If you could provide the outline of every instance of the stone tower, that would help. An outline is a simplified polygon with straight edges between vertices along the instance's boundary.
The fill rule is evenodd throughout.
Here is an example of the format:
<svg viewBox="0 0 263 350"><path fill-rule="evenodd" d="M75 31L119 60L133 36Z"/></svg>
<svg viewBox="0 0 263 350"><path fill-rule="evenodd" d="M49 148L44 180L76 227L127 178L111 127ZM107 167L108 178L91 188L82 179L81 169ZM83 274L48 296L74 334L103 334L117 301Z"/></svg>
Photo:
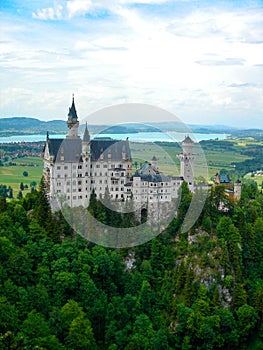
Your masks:
<svg viewBox="0 0 263 350"><path fill-rule="evenodd" d="M91 147L90 135L87 126L87 122L85 128L85 129L82 141L82 148L81 155L82 159L83 175L85 179L85 193L86 191L85 200L85 205L83 206L88 206L91 190L91 151L90 147Z"/></svg>
<svg viewBox="0 0 263 350"><path fill-rule="evenodd" d="M74 97L74 93L73 96L72 101L72 105L69 109L67 124L68 128L68 133L67 138L79 138L78 133L78 131L79 123L75 106Z"/></svg>
<svg viewBox="0 0 263 350"><path fill-rule="evenodd" d="M241 198L241 196L242 184L240 180L237 180L234 184L234 197L235 199L240 200Z"/></svg>
<svg viewBox="0 0 263 350"><path fill-rule="evenodd" d="M188 136L183 140L182 145L183 152L177 156L180 160L180 176L182 176L187 183L190 190L193 191L194 189L194 163L195 157L193 153L193 147L194 143L192 139Z"/></svg>

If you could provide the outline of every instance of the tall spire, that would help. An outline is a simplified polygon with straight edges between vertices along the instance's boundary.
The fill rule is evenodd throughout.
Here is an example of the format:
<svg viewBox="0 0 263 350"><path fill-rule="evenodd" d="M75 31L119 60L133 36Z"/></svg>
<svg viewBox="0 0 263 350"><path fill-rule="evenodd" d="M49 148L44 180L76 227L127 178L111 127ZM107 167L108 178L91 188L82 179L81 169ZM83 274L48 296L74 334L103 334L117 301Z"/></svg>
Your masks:
<svg viewBox="0 0 263 350"><path fill-rule="evenodd" d="M87 127L87 123L86 121L85 132L84 130L83 141L86 142L90 142L90 137L89 132Z"/></svg>
<svg viewBox="0 0 263 350"><path fill-rule="evenodd" d="M72 104L70 108L69 109L67 124L68 126L68 133L67 137L72 138L72 137L74 138L78 137L78 129L79 123L74 100L74 95L73 93L72 100Z"/></svg>
<svg viewBox="0 0 263 350"><path fill-rule="evenodd" d="M70 118L71 117L73 119L78 119L74 100L74 95L73 93L72 100L72 104L70 108L69 109L68 117Z"/></svg>

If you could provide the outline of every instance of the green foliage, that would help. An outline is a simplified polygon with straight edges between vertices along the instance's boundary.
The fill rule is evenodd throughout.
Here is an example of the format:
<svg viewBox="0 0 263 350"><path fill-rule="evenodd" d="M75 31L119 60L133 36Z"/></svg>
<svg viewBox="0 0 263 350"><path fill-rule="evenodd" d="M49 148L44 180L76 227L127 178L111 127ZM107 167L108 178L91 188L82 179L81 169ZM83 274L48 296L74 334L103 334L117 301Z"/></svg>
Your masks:
<svg viewBox="0 0 263 350"><path fill-rule="evenodd" d="M221 190L210 192L200 222L190 232L180 233L180 228L191 199L191 195L186 185L182 185L182 198L177 217L163 233L149 242L131 249L108 249L93 244L76 235L60 212L52 214L42 181L40 188L18 200L7 201L5 197L0 198L0 349L91 349L179 349L231 349L250 348L255 338L258 349L262 344L263 276L263 199L261 194L249 190L244 198L238 203L224 202L232 208L226 213L219 211L217 205L226 198ZM114 225L134 225L134 217L115 216L99 202L93 193L89 210L97 217ZM129 268L125 261L130 256L134 257L133 267Z"/></svg>

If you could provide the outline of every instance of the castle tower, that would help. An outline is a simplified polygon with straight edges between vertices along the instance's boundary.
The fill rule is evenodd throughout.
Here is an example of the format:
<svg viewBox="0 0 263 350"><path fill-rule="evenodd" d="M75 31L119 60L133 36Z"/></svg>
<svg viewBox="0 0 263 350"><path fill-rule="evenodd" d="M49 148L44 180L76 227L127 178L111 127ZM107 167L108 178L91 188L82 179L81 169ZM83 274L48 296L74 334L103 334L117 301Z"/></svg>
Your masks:
<svg viewBox="0 0 263 350"><path fill-rule="evenodd" d="M238 200L242 199L241 198L242 184L240 180L237 180L234 184L234 198Z"/></svg>
<svg viewBox="0 0 263 350"><path fill-rule="evenodd" d="M183 140L182 144L183 152L177 156L180 160L180 174L184 179L187 183L190 190L193 191L194 187L194 163L195 157L193 153L193 147L194 143L192 139L188 136Z"/></svg>
<svg viewBox="0 0 263 350"><path fill-rule="evenodd" d="M69 110L67 123L68 127L68 133L67 138L78 138L78 131L79 123L75 106L74 97L74 93L73 95L71 108L70 106Z"/></svg>
<svg viewBox="0 0 263 350"><path fill-rule="evenodd" d="M158 169L158 162L156 156L154 155L151 160L151 164L153 168Z"/></svg>
<svg viewBox="0 0 263 350"><path fill-rule="evenodd" d="M91 142L90 139L90 135L87 126L87 121L86 124L82 141L82 148L81 153L82 159L83 173L85 180L85 202L84 200L85 206L88 206L91 190L90 185L91 187L91 159L90 146Z"/></svg>
<svg viewBox="0 0 263 350"><path fill-rule="evenodd" d="M90 137L89 132L87 126L87 121L86 124L85 129L82 142L82 156L87 157L89 158L90 154Z"/></svg>

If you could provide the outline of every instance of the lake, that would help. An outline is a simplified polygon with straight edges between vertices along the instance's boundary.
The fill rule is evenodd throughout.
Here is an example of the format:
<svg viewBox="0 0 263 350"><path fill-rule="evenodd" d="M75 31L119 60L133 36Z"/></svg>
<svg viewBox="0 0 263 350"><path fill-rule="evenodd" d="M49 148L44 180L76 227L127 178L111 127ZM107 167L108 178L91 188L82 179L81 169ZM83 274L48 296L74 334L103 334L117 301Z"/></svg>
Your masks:
<svg viewBox="0 0 263 350"><path fill-rule="evenodd" d="M125 139L128 137L130 141L137 142L152 142L157 141L176 142L180 142L184 139L186 135L185 133L173 132L168 133L162 132L144 132L140 133L115 134L102 134L92 135L91 133L91 138L98 137L110 137L114 139L121 140ZM25 142L31 142L46 141L46 135L35 135L18 135L6 137L0 137L0 143ZM193 133L188 136L195 138L197 142L204 140L217 139L222 140L226 139L228 135L226 134L211 133L207 134L203 133ZM50 134L50 138L65 138L66 134L58 135L54 135Z"/></svg>

